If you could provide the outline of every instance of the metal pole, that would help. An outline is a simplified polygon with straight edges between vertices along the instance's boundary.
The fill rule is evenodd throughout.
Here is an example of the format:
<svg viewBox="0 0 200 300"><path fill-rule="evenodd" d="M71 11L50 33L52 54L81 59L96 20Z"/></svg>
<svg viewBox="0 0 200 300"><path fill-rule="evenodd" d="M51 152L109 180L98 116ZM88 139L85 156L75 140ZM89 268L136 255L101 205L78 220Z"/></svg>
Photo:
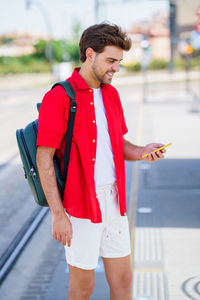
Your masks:
<svg viewBox="0 0 200 300"><path fill-rule="evenodd" d="M175 0L169 0L169 13L170 11L169 18L170 36L170 54L169 71L172 72L173 72L174 66L174 51L176 43L176 5Z"/></svg>
<svg viewBox="0 0 200 300"><path fill-rule="evenodd" d="M53 62L54 58L53 55L52 42L51 37L52 39L53 33L51 23L51 22L46 11L44 7L40 2L31 0L26 0L26 5L28 10L30 8L31 4L36 4L40 10L41 13L44 19L47 29L48 34L50 39L47 50L47 56L49 60L51 67L51 72L53 69Z"/></svg>
<svg viewBox="0 0 200 300"><path fill-rule="evenodd" d="M189 94L191 92L190 87L190 78L189 74L191 66L190 62L191 56L190 54L186 54L186 90Z"/></svg>
<svg viewBox="0 0 200 300"><path fill-rule="evenodd" d="M147 103L147 68L146 66L142 66L143 82L143 94L142 101L143 103Z"/></svg>
<svg viewBox="0 0 200 300"><path fill-rule="evenodd" d="M150 46L146 36L144 36L144 38L141 43L141 46L143 50L143 55L141 63L142 71L143 85L142 83L143 97L142 99L143 103L147 103L147 91L148 87L147 74L147 70L149 62L150 56L148 51Z"/></svg>

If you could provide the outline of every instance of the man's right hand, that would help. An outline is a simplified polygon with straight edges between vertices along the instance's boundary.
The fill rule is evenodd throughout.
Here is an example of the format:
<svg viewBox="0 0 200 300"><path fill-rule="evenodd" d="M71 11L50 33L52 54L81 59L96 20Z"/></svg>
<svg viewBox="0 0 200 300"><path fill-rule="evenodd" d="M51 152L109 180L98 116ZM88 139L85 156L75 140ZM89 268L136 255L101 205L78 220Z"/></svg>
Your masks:
<svg viewBox="0 0 200 300"><path fill-rule="evenodd" d="M70 221L64 210L64 208L60 196L57 183L55 170L54 166L53 159L56 149L57 148L53 148L40 146L37 149L37 153L36 157L39 174L41 183L50 209L52 214L52 234L53 238L64 245L71 245L72 233L72 226Z"/></svg>
<svg viewBox="0 0 200 300"><path fill-rule="evenodd" d="M72 226L70 221L68 217L63 210L63 213L59 214L53 214L52 217L52 235L54 239L61 243L65 246L66 244L66 242L69 247L71 246L72 232Z"/></svg>

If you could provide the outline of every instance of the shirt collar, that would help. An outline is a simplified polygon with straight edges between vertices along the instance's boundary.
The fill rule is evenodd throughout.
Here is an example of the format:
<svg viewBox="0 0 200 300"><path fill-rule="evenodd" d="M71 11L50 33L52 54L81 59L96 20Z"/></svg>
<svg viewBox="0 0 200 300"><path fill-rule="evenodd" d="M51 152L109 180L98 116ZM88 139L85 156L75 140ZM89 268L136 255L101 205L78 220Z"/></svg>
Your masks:
<svg viewBox="0 0 200 300"><path fill-rule="evenodd" d="M72 78L75 83L79 89L91 89L91 88L80 75L79 73L80 69L81 68L76 68L74 70L73 69ZM108 84L101 84L101 88L105 88Z"/></svg>

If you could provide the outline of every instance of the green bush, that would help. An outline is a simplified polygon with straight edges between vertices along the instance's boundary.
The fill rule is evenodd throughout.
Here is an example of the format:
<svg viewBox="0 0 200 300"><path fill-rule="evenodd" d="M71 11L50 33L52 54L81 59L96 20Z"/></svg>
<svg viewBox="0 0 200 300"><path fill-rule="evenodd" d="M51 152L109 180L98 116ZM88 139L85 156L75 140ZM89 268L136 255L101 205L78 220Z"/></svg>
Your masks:
<svg viewBox="0 0 200 300"><path fill-rule="evenodd" d="M186 60L184 59L179 58L178 60L178 58L174 60L174 65L175 69L181 69L182 70L186 68Z"/></svg>
<svg viewBox="0 0 200 300"><path fill-rule="evenodd" d="M168 66L168 62L162 59L154 59L149 63L148 68L150 70L156 70L167 69Z"/></svg>
<svg viewBox="0 0 200 300"><path fill-rule="evenodd" d="M46 49L48 44L47 41L41 39L34 45L35 51L34 55L39 58L42 58L46 59Z"/></svg>
<svg viewBox="0 0 200 300"><path fill-rule="evenodd" d="M52 57L54 62L59 62L70 61L74 63L76 66L79 62L79 43L74 41L62 40L55 40L51 41L51 44L43 40L39 40L34 46L35 50L34 56L48 60L47 55L47 53L49 49L49 47L52 47Z"/></svg>
<svg viewBox="0 0 200 300"><path fill-rule="evenodd" d="M193 49L192 57L195 58L200 56L200 50L198 49Z"/></svg>
<svg viewBox="0 0 200 300"><path fill-rule="evenodd" d="M136 72L141 70L141 64L138 62L134 62L125 64L122 65L123 67L124 68L128 71L132 72Z"/></svg>
<svg viewBox="0 0 200 300"><path fill-rule="evenodd" d="M73 62L74 65L78 65L80 62L79 49L79 45L77 41L77 43L73 42L75 43L71 42L73 43L68 43L66 49L67 52L69 56L69 61Z"/></svg>
<svg viewBox="0 0 200 300"><path fill-rule="evenodd" d="M47 61L43 59L39 59L32 55L24 55L26 56L16 57L0 57L0 74L16 73L33 72L49 72L50 70L50 65Z"/></svg>
<svg viewBox="0 0 200 300"><path fill-rule="evenodd" d="M194 69L199 69L200 67L200 57L196 57L192 59L191 62L191 68Z"/></svg>
<svg viewBox="0 0 200 300"><path fill-rule="evenodd" d="M65 51L66 46L65 42L64 42L61 40L55 40L52 42L52 46L53 56L54 61L59 62L63 62L64 51Z"/></svg>
<svg viewBox="0 0 200 300"><path fill-rule="evenodd" d="M181 57L183 58L175 59L174 62L175 69L179 69L184 70L186 69L186 57ZM190 68L194 70L200 68L200 57L192 57L194 58L190 58Z"/></svg>

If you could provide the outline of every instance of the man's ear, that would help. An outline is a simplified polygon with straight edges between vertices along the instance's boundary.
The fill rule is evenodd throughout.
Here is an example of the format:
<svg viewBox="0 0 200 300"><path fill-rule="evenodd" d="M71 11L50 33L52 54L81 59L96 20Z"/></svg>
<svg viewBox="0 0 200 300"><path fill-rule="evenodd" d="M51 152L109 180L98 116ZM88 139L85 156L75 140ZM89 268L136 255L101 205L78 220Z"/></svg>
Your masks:
<svg viewBox="0 0 200 300"><path fill-rule="evenodd" d="M86 57L90 63L91 62L93 61L95 55L95 51L91 48L87 48L85 53L86 55Z"/></svg>

